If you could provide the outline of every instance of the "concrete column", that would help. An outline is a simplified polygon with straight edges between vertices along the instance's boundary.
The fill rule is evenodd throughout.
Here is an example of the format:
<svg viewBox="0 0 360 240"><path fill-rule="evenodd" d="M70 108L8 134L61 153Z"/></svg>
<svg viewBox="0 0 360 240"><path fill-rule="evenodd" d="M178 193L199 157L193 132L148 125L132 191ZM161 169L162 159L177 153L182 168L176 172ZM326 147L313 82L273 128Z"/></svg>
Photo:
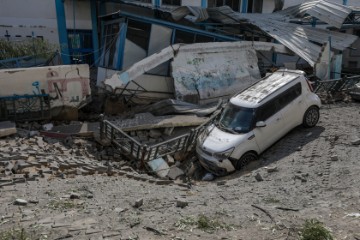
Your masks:
<svg viewBox="0 0 360 240"><path fill-rule="evenodd" d="M207 8L208 5L207 0L201 0L201 7L203 8Z"/></svg>
<svg viewBox="0 0 360 240"><path fill-rule="evenodd" d="M243 13L247 13L248 4L248 0L242 0L242 4L241 11Z"/></svg>
<svg viewBox="0 0 360 240"><path fill-rule="evenodd" d="M99 58L99 48L98 33L97 14L97 5L96 0L91 0L91 10L92 28L92 41L94 53L93 52L94 60L94 65L97 66L98 66Z"/></svg>
<svg viewBox="0 0 360 240"><path fill-rule="evenodd" d="M57 21L58 32L61 56L63 64L69 64L71 63L68 42L67 30L66 25L66 21L64 4L64 0L55 0L56 9Z"/></svg>

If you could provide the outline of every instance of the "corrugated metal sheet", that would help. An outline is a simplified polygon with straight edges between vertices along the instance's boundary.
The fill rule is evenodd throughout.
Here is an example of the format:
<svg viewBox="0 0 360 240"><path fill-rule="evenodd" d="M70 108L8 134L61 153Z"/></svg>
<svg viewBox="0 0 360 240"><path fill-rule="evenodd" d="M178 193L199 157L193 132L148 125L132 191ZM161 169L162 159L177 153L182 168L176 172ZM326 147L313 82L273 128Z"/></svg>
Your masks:
<svg viewBox="0 0 360 240"><path fill-rule="evenodd" d="M283 22L271 16L275 14L239 14L239 21L243 18L248 19L249 23L253 24L290 49L305 60L311 65L313 66L317 61L321 52L321 46L320 46L311 42L315 42L321 45L325 44L331 37L331 45L333 49L343 50L351 45L357 38L356 36L317 28L313 28L308 26L303 26L291 23Z"/></svg>
<svg viewBox="0 0 360 240"><path fill-rule="evenodd" d="M325 0L317 1L312 1L297 5L289 8L282 11L277 12L277 14L290 17L303 17L306 13L313 17L315 17L320 20L330 25L335 27L340 28L345 20L348 16L353 10L351 7L345 6L340 4L334 3Z"/></svg>
<svg viewBox="0 0 360 240"><path fill-rule="evenodd" d="M245 21L258 27L272 37L290 49L305 60L313 67L318 60L322 50L321 46L331 38L331 47L338 50L343 50L351 45L357 38L357 36L318 28L314 28L310 26L304 26L287 22L285 18L289 17L280 13L262 14L244 14L232 11L229 7L223 7L219 8L215 8L208 11L211 19L221 22L225 24L228 23L243 22Z"/></svg>
<svg viewBox="0 0 360 240"><path fill-rule="evenodd" d="M267 78L261 81L244 91L240 94L235 97L232 101L234 103L238 102L237 105L241 105L241 102L245 102L255 104L260 102L268 96L295 79L302 75L303 73L299 71L295 71L279 70L271 75Z"/></svg>

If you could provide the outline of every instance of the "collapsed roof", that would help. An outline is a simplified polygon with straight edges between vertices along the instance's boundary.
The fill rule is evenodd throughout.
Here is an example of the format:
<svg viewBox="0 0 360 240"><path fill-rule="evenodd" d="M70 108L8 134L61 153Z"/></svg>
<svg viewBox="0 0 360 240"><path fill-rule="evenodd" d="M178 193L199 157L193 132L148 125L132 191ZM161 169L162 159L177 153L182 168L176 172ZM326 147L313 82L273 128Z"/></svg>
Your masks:
<svg viewBox="0 0 360 240"><path fill-rule="evenodd" d="M291 22L296 18L310 16L318 19L336 28L340 28L348 17L356 10L355 8L334 3L324 0L313 0L286 9L278 12L257 14L257 13L246 14L233 11L230 7L226 6L205 9L200 7L184 6L176 8L160 8L157 10L170 14L174 21L178 21L184 18L193 22L203 22L209 20L225 24L250 24L255 26L291 50L306 61L312 66L318 62L321 55L323 43L330 41L333 49L342 51L350 46L357 40L357 36L309 26L303 26Z"/></svg>

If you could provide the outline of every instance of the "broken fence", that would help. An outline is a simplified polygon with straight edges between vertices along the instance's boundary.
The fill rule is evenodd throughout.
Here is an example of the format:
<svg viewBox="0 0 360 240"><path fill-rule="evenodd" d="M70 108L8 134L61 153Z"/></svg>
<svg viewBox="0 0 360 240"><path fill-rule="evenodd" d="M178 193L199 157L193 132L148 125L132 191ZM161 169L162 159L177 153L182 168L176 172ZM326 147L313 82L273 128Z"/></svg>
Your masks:
<svg viewBox="0 0 360 240"><path fill-rule="evenodd" d="M207 126L211 124L221 111L216 111L209 119L208 121L197 127L193 129L188 133L168 140L154 145L149 146L145 144L140 143L114 124L109 121L105 120L101 121L100 131L100 135L101 139L107 139L111 140L112 144L119 148L123 154L133 160L137 160L142 164L161 157L178 152L184 152L191 151L195 147L197 138Z"/></svg>
<svg viewBox="0 0 360 240"><path fill-rule="evenodd" d="M330 94L333 93L337 92L350 90L356 84L360 82L360 75L356 75L356 76L347 77L338 79L319 81L315 82L314 87L314 92L317 93L325 92Z"/></svg>
<svg viewBox="0 0 360 240"><path fill-rule="evenodd" d="M41 120L50 118L50 109L49 94L35 94L33 95L17 95L4 97L0 97L0 120L23 120L21 121L30 120Z"/></svg>

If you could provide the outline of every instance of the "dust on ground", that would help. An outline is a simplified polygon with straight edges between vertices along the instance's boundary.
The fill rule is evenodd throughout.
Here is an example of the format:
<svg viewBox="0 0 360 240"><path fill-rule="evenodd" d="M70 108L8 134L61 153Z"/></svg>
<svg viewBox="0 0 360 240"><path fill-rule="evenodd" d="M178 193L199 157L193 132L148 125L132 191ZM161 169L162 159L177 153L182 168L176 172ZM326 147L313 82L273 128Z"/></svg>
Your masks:
<svg viewBox="0 0 360 240"><path fill-rule="evenodd" d="M139 178L135 179L129 174L118 176L97 175L56 178L47 175L34 181L28 181L0 188L0 232L15 228L24 229L26 233L41 239L223 239L298 239L298 232L305 220L314 218L324 223L330 230L336 239L360 239L360 158L360 146L355 144L354 140L360 138L360 103L340 103L322 106L320 123L312 129L296 128L261 155L260 160L251 164L244 169L231 175L208 182L194 181L190 184L172 184Z"/></svg>

